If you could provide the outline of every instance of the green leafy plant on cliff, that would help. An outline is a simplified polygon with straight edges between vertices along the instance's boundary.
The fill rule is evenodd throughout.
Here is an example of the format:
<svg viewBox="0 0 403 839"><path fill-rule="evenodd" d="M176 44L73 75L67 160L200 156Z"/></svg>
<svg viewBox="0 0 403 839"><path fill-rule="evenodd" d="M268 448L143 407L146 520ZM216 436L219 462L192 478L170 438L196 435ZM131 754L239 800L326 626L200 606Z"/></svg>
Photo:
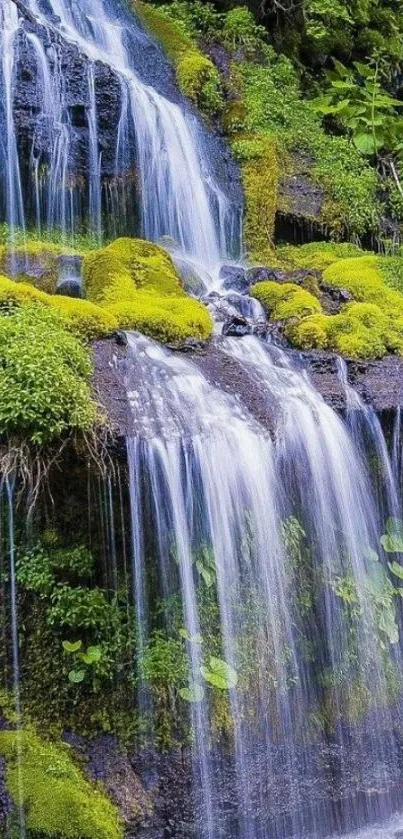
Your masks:
<svg viewBox="0 0 403 839"><path fill-rule="evenodd" d="M345 67L341 62L334 60L334 70L328 72L329 89L324 96L314 101L313 105L319 113L337 119L343 127L347 129L356 147L366 155L376 155L383 150L394 151L396 139L396 124L397 114L396 109L403 106L403 104L389 94L382 85L382 68L379 61L364 63L355 61L352 68Z"/></svg>
<svg viewBox="0 0 403 839"><path fill-rule="evenodd" d="M66 330L63 318L55 312L38 305L26 305L0 317L0 423L3 434L12 434L24 436L32 443L43 444L72 430L86 431L97 421L98 413L90 394L89 383L92 367L88 352L75 337Z"/></svg>

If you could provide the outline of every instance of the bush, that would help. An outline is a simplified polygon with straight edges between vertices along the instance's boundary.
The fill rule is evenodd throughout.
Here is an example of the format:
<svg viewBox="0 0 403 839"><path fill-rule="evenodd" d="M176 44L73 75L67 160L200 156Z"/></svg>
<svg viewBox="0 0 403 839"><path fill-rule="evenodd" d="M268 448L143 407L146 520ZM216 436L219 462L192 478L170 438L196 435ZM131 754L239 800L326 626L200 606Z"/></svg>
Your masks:
<svg viewBox="0 0 403 839"><path fill-rule="evenodd" d="M358 246L351 243L319 242L312 242L299 246L288 245L278 248L277 255L281 263L291 268L303 268L323 271L330 265L340 260L363 255L362 251Z"/></svg>
<svg viewBox="0 0 403 839"><path fill-rule="evenodd" d="M29 729L18 732L9 730L0 732L0 754L5 757L7 769L6 781L8 790L16 807L23 805L27 829L43 837L63 839L121 839L123 832L116 807L110 802L102 791L87 780L73 762L67 746L46 742Z"/></svg>
<svg viewBox="0 0 403 839"><path fill-rule="evenodd" d="M45 443L71 429L87 430L97 419L96 407L91 397L88 381L92 370L88 352L73 335L66 331L64 319L54 311L36 304L32 304L15 309L11 314L0 318L0 426L2 434L9 433L24 434L32 442L38 444Z"/></svg>

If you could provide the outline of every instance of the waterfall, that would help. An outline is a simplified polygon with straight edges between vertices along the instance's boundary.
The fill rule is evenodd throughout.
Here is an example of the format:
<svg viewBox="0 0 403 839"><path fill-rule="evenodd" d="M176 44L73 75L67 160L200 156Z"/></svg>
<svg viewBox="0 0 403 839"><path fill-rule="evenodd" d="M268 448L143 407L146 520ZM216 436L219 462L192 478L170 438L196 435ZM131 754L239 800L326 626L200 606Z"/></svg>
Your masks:
<svg viewBox="0 0 403 839"><path fill-rule="evenodd" d="M133 65L132 57L140 40L152 43L132 17L103 0L86 0L78 6L70 0L27 0L26 5L39 30L62 40L63 44L76 49L87 64L87 71L81 82L88 136L87 182L88 227L99 237L101 223L101 194L102 188L99 125L96 90L96 67L107 66L117 80L120 91L120 113L114 144L115 178L135 167L141 199L141 233L147 239L157 241L164 237L171 239L175 246L204 271L213 271L226 251L228 237L233 227L233 208L213 177L205 156L200 128L191 111L168 99L141 80ZM72 125L70 102L63 77L60 41L44 47L36 33L25 34L26 25L12 0L3 0L0 10L0 46L2 60L0 124L5 143L0 150L0 171L5 171L3 191L6 196L5 219L13 230L28 224L27 207L32 204L35 224L40 229L60 228L64 235L74 234L82 223L79 207L82 188L80 172L75 163L76 128ZM27 161L21 159L13 114L18 86L17 72L21 55L29 55L32 49L37 78L35 94L38 109L24 197L20 174ZM119 216L123 211L119 201L112 211ZM42 129L49 142L41 143L38 134ZM124 226L124 220L115 219L116 225ZM125 210L133 216L134 206ZM32 198L26 191L29 186L33 194Z"/></svg>
<svg viewBox="0 0 403 839"><path fill-rule="evenodd" d="M195 738L195 776L203 790L203 825L199 825L200 836L230 835L242 839L324 836L341 826L357 825L387 814L391 804L387 791L399 778L389 671L385 661L385 643L390 644L392 668L401 669L394 604L383 614L381 603L390 596L379 540L382 524L366 465L347 427L311 386L305 375L293 367L284 352L266 346L255 338L225 339L219 349L239 362L264 387L268 402L279 406L274 441L238 401L210 384L194 364L143 337L129 335L127 388L137 434L128 443L131 484L132 519L135 523L134 564L138 616L143 625L142 646L147 646L146 556L154 555L159 566L162 592L167 603L179 584L189 658L189 690L197 695L191 709ZM238 674L239 686L228 690L234 741L234 770L238 803L230 823L225 821L219 793L215 788L216 758L210 738L211 702L200 670L210 653L200 610L201 589L200 552L214 569L219 615L220 655ZM325 785L311 742L324 742L314 722L327 697L332 697L333 754L327 758L336 763L334 782L342 791L354 769L361 774L369 761L383 793L378 801L364 794L364 805L342 796L336 819L329 803L310 794L307 782ZM291 814L267 815L275 804L271 784L279 777ZM358 701L363 702L360 725L346 720ZM245 643L254 667L245 673ZM296 588L305 585L302 604L296 601Z"/></svg>

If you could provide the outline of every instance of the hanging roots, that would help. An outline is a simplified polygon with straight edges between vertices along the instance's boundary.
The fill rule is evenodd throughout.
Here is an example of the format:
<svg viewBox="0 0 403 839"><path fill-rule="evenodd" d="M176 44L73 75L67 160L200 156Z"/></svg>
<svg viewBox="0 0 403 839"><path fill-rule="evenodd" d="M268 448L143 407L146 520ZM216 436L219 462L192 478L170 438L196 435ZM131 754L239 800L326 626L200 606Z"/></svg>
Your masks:
<svg viewBox="0 0 403 839"><path fill-rule="evenodd" d="M62 470L64 456L70 447L80 459L86 460L88 469L92 468L101 475L114 478L116 469L111 452L116 444L111 430L104 426L82 434L70 434L53 446L34 447L26 441L9 437L0 447L0 493L7 482L13 486L16 506L23 500L26 505L28 517L32 512L41 491L48 493L53 504L48 478L50 471L55 468Z"/></svg>

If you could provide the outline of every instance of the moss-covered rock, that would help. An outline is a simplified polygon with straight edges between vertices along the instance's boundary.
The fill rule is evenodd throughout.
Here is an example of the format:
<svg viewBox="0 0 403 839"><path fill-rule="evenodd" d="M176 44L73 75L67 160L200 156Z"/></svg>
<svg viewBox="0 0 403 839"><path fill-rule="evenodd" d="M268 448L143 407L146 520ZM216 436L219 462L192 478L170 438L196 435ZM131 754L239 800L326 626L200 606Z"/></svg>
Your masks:
<svg viewBox="0 0 403 839"><path fill-rule="evenodd" d="M160 247L150 242L140 239L121 238L116 240L104 248L91 252L85 256L83 266L86 295L89 300L101 306L135 299L138 290L145 290L159 295L176 296L183 293L179 277L169 255Z"/></svg>
<svg viewBox="0 0 403 839"><path fill-rule="evenodd" d="M250 260L273 263L274 230L277 207L277 193L279 173L276 146L275 142L269 138L250 136L243 136L236 139L232 146L235 156L240 164L243 186L246 199L243 230L245 247Z"/></svg>
<svg viewBox="0 0 403 839"><path fill-rule="evenodd" d="M36 836L63 839L121 839L123 832L117 810L100 789L89 782L75 764L67 746L44 741L31 730L20 731L8 730L0 732L0 753L6 760L7 772L6 777L7 787L15 806L24 808L26 828Z"/></svg>
<svg viewBox="0 0 403 839"><path fill-rule="evenodd" d="M28 238L24 244L12 247L5 245L0 245L0 272L8 277L11 273L16 281L30 284L41 290L51 294L55 291L57 280L57 261L64 251L62 245Z"/></svg>
<svg viewBox="0 0 403 839"><path fill-rule="evenodd" d="M325 348L349 357L380 358L389 352L403 354L403 294L388 286L385 280L386 272L383 257L370 255L356 258L348 258L337 261L329 265L324 272L323 278L326 285L348 290L355 300L345 305L339 314L329 316L323 313L317 313L289 323L286 328L286 335L294 344L303 349ZM311 259L315 262L315 255L312 250Z"/></svg>
<svg viewBox="0 0 403 839"><path fill-rule="evenodd" d="M117 320L119 327L123 329L135 329L162 341L176 341L191 337L206 339L212 334L212 322L207 309L200 303L186 296L182 288L178 274L169 255L155 244L137 239L119 239L106 247L88 254L84 260L84 274L86 290L89 299L100 305Z"/></svg>
<svg viewBox="0 0 403 839"><path fill-rule="evenodd" d="M253 289L253 296L257 298L264 306L267 312L272 320L288 320L297 318L299 319L305 316L321 312L321 305L318 299L308 291L293 283L278 283L270 281L265 281L256 284Z"/></svg>
<svg viewBox="0 0 403 839"><path fill-rule="evenodd" d="M13 308L33 303L55 309L65 321L65 326L71 330L75 335L86 340L94 340L108 335L117 328L117 322L113 315L106 310L86 300L68 298L58 295L50 295L26 283L20 283L5 277L0 276L0 311L6 312Z"/></svg>
<svg viewBox="0 0 403 839"><path fill-rule="evenodd" d="M175 300L168 298L152 296L139 293L136 300L125 301L110 306L108 310L116 319L120 329L139 331L162 342L178 342L190 337L201 339L207 339L211 334L211 320L207 309L199 302L186 297Z"/></svg>

